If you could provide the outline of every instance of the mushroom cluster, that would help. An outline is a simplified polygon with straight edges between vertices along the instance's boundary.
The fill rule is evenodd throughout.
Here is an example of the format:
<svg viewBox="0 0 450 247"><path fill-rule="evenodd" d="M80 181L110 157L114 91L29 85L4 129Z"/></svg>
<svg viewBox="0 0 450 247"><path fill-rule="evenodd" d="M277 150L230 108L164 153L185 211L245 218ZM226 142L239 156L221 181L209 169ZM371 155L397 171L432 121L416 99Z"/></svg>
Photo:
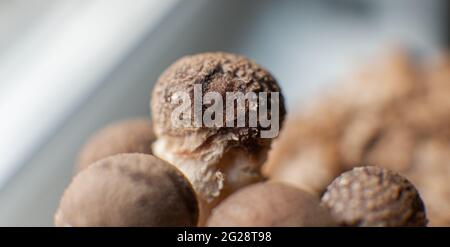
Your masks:
<svg viewBox="0 0 450 247"><path fill-rule="evenodd" d="M345 90L303 113L299 118L285 118L286 111L280 87L274 77L265 69L251 60L240 55L215 51L183 57L167 68L158 79L151 94L150 104L152 119L139 118L113 123L95 133L81 149L76 166L76 173L63 195L54 218L55 226L426 226L428 222L425 206L418 191L430 197L422 180L415 180L413 173L406 173L409 180L403 177L404 171L428 171L423 164L435 165L442 161L449 162L440 155L448 154L445 149L446 125L443 119L447 111L427 107L450 102L445 96L436 91L434 87L444 87L448 70L439 70L442 75L433 74L427 84L420 84L404 56L397 55L389 59L389 64L373 74L386 77L379 81L372 78L369 72L357 79L366 83L361 87L360 82L351 88L361 93ZM280 139L271 145L277 135L264 135L274 127L277 131L283 126ZM227 98L230 94L244 96L243 101L235 98L229 103ZM359 165L373 163L380 166L351 169ZM420 114L416 115L405 105L413 105ZM213 121L213 126L204 122L206 117ZM251 98L270 95L264 100ZM195 99L200 92L200 106ZM418 182L418 189L409 181ZM437 164L436 169L446 170ZM413 151L418 153L417 157L411 155Z"/></svg>
<svg viewBox="0 0 450 247"><path fill-rule="evenodd" d="M245 95L249 93L281 93L281 89L272 75L265 69L243 56L220 52L206 53L183 57L166 69L157 81L152 94L151 104L153 128L157 138L153 145L153 153L157 156L178 167L189 178L198 194L201 203L202 213L202 219L206 219L210 209L228 195L242 187L262 180L261 166L265 162L272 138L261 138L261 133L264 129L259 120L255 126L249 126L249 117L252 110L256 110L261 107L261 101L256 101L253 106L248 100L241 108L235 106L236 111L231 117L223 113L217 125L207 126L202 123L198 125L188 123L186 126L178 126L172 122L172 115L179 104L173 100L179 92L187 92L195 97L195 86L200 86L203 97L211 92L220 95L221 99L225 99L230 93L241 93ZM276 106L279 111L276 124L280 126L284 120L285 110L282 94L281 98ZM238 115L243 113L246 118L245 125L241 127L234 125L229 127L229 123L236 123ZM194 101L188 107L187 113L194 112L197 106ZM206 113L206 108L200 104L200 113ZM220 111L226 111L227 104L223 103Z"/></svg>
<svg viewBox="0 0 450 247"><path fill-rule="evenodd" d="M263 173L273 180L285 182L307 190L320 196L325 192L328 185L340 174L357 166L374 165L394 171L405 177L414 184L424 201L430 226L450 226L450 109L450 60L448 56L442 56L435 60L424 61L413 58L405 50L394 50L379 60L375 60L324 95L288 117L280 136L274 143L267 162L263 168Z"/></svg>
<svg viewBox="0 0 450 247"><path fill-rule="evenodd" d="M266 110L264 118L272 121L278 127L282 126L285 114L284 102L280 87L272 75L265 69L249 59L239 55L220 52L214 52L183 57L170 66L160 77L154 87L151 100L152 120L140 119L133 119L110 124L93 135L81 150L76 167L77 173L63 195L55 217L55 225L62 226L186 226L204 225L213 207L233 192L247 185L262 181L261 168L266 159L273 137L263 138L263 133L271 127L257 119L252 125L250 116L256 112L260 118L263 114L263 104ZM176 102L176 95L180 93L195 94L197 85L201 87L200 94L214 93L222 99L230 93L242 94L243 96L276 93L278 97L270 97L266 101L246 99L241 106L238 101L230 107L235 113L221 117L214 115L217 125L211 126L187 126L174 124L172 116L183 102ZM208 104L217 102L207 102L199 106L200 114L208 114ZM186 113L195 112L197 105L188 103ZM230 106L227 101L219 111ZM243 113L244 125L238 123Z"/></svg>

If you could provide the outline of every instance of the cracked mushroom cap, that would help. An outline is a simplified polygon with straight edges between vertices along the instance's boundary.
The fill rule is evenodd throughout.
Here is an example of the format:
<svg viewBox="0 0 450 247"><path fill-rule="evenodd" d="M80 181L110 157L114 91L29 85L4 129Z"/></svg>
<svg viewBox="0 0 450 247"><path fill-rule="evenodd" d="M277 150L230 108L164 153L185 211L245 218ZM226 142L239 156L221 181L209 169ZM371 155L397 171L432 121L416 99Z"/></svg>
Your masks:
<svg viewBox="0 0 450 247"><path fill-rule="evenodd" d="M334 180L328 187L322 198L323 204L329 208L333 216L344 226L388 226L392 227L401 226L427 226L427 221L424 204L416 188L405 178L386 169L373 166L367 166L365 167L359 167L344 173Z"/></svg>
<svg viewBox="0 0 450 247"><path fill-rule="evenodd" d="M79 154L76 170L81 171L96 161L106 157L122 153L136 153L151 154L151 145L155 139L149 120L145 118L136 118L112 123L96 132L84 145Z"/></svg>
<svg viewBox="0 0 450 247"><path fill-rule="evenodd" d="M55 216L55 226L189 226L196 226L198 219L198 207L195 193L191 185L181 172L173 166L153 156L144 154L121 154L100 160L79 173L75 177L64 193Z"/></svg>
<svg viewBox="0 0 450 247"><path fill-rule="evenodd" d="M238 191L230 196L215 208L207 222L207 226L216 227L286 227L291 226L295 227L306 226L310 227L315 226L334 226L335 223L327 209L320 205L320 200L311 194L286 184L273 182L265 182L251 185Z"/></svg>
<svg viewBox="0 0 450 247"><path fill-rule="evenodd" d="M227 93L238 92L245 94L250 92L257 93L279 93L279 100L277 105L269 105L268 118L272 117L270 107L278 106L279 114L277 123L280 128L284 118L285 110L283 97L279 86L271 74L266 70L252 61L242 56L226 53L216 52L198 54L181 58L164 71L158 80L153 90L151 105L153 117L153 128L158 139L153 146L153 151L155 155L179 167L191 181L194 187L204 200L210 202L219 196L222 190L234 191L238 188L261 179L260 167L266 158L267 151L270 147L271 138L261 138L261 132L267 130L258 120L256 127L249 127L248 118L250 111L255 111L261 107L258 101L254 104L246 102L245 107L235 111L245 112L247 117L245 127L226 127L226 120L220 121L223 126L207 127L203 125L196 128L194 121L194 85L201 85L202 96L212 91L221 97L223 101L224 118L225 118L226 98ZM191 113L192 117L187 126L179 127L171 121L172 114L180 105L179 91L189 93L192 104L187 106L187 113ZM203 105L201 109L203 115L210 105ZM234 161L228 157L226 163L222 162L225 156L233 156ZM237 119L236 113L231 122Z"/></svg>

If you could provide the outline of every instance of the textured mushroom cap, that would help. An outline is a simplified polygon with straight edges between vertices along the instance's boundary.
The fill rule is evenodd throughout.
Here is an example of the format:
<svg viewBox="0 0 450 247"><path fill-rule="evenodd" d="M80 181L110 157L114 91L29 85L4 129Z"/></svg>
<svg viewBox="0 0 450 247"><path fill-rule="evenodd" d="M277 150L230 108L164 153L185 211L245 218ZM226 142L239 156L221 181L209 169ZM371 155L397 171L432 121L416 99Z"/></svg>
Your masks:
<svg viewBox="0 0 450 247"><path fill-rule="evenodd" d="M373 166L368 166L364 167L359 167L344 173L334 180L328 187L322 198L322 202L330 209L332 214L342 225L349 226L427 226L427 219L423 202L414 186L405 178L386 169Z"/></svg>
<svg viewBox="0 0 450 247"><path fill-rule="evenodd" d="M121 154L100 160L79 173L75 177L64 193L55 216L55 226L196 226L198 219L198 205L195 193L190 184L180 171L173 166L153 156L144 154Z"/></svg>
<svg viewBox="0 0 450 247"><path fill-rule="evenodd" d="M173 101L173 97L180 92L188 92L193 99L194 84L202 84L203 96L209 92L217 92L222 96L225 110L225 98L227 92L241 92L244 94L251 92L257 93L264 92L269 93L276 92L280 93L279 112L280 117L279 122L281 123L284 119L285 111L284 102L279 85L270 73L265 69L245 57L234 54L219 52L214 53L205 53L188 56L183 57L167 68L159 78L154 88L151 103L151 107L153 116L153 124L155 132L158 137L162 135L177 136L186 136L202 132L206 132L207 143L205 142L202 148L208 148L209 144L226 139L225 144L230 146L237 145L250 149L258 149L260 145L265 145L260 143L259 133L264 128L258 123L257 127L230 128L224 127L210 128L193 126L182 128L172 125L171 116L174 110L180 105ZM256 106L246 104L245 110L248 117L249 109L261 106L258 101ZM238 137L232 139L230 136ZM268 113L270 118L270 110Z"/></svg>
<svg viewBox="0 0 450 247"><path fill-rule="evenodd" d="M224 127L216 126L208 127L204 126L196 127L193 114L194 90L194 85L202 84L202 95L212 92L218 93L222 97L224 114L225 119L226 99L227 92L239 92L245 95L250 92L257 93L279 93L278 109L279 113L278 124L280 128L285 116L284 100L277 82L268 71L247 58L233 54L217 52L215 53L205 53L183 57L170 66L159 78L153 90L151 105L154 131L158 139L153 145L153 153L159 157L179 167L191 181L195 189L205 201L210 202L219 197L224 187L236 188L261 179L260 167L266 158L267 151L270 147L272 139L268 138L261 138L261 132L271 128L263 128L259 120L256 127L249 127L248 119L249 113L261 107L258 100L256 104L251 104L247 101L244 109L246 117L246 127L226 127L226 120L222 121ZM191 98L191 125L182 127L174 125L171 118L172 114L181 104L176 96L180 92L188 92ZM220 162L230 153L238 153L239 158L226 162ZM233 185L226 181L230 177L225 170L234 171ZM271 107L275 107L269 104L267 119L271 119ZM204 113L207 106L203 105L202 112ZM229 165L237 165L231 169ZM237 119L237 113L233 118Z"/></svg>
<svg viewBox="0 0 450 247"><path fill-rule="evenodd" d="M304 191L285 184L272 182L267 182L251 185L238 191L230 196L226 199L214 209L207 223L208 226L219 227L259 227L282 226L335 226L334 220L326 209L320 205L320 200L314 196Z"/></svg>
<svg viewBox="0 0 450 247"><path fill-rule="evenodd" d="M149 120L144 118L137 118L113 123L101 129L94 134L83 147L78 157L77 170L79 171L84 169L94 162L106 157L122 153L138 153L151 154L151 145L155 139Z"/></svg>

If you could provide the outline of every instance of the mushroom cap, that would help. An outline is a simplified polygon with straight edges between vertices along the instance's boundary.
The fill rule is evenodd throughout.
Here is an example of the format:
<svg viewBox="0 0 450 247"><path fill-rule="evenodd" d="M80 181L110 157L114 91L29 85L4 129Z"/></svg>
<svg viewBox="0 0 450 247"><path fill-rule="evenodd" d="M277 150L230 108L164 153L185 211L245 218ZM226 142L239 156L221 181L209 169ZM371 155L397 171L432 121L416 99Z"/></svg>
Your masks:
<svg viewBox="0 0 450 247"><path fill-rule="evenodd" d="M211 52L182 57L166 69L159 78L154 88L151 103L154 131L158 137L164 135L182 137L203 132L207 132L202 148L207 148L217 141L228 140L224 143L231 146L239 145L247 149L258 149L259 146L267 143L260 143L259 133L263 128L258 121L257 127L251 127L231 128L225 127L225 121L223 121L223 127L196 127L194 126L182 128L172 125L171 116L178 104L172 102L174 95L179 92L188 92L193 99L194 84L202 84L203 96L209 92L216 92L222 95L224 111L226 106L225 99L227 92L241 92L244 94L251 92L258 93L262 92L269 93L277 92L280 93L279 108L279 122L282 123L285 113L284 100L279 86L274 77L265 69L249 59L239 55L221 52ZM245 109L247 116L251 108L256 107L251 105L246 104ZM256 108L261 106L257 102ZM205 108L201 109L204 113Z"/></svg>
<svg viewBox="0 0 450 247"><path fill-rule="evenodd" d="M149 120L145 118L136 118L112 123L96 132L85 144L81 150L78 157L77 168L76 166L77 171L81 171L96 161L109 156L122 153L136 153L151 154L151 144L156 140Z"/></svg>
<svg viewBox="0 0 450 247"><path fill-rule="evenodd" d="M226 127L226 120L222 122L224 127L216 126L209 127L202 125L198 127L194 124L193 109L188 109L192 113L191 126L177 126L171 121L172 114L180 105L175 96L180 92L186 92L190 95L192 108L194 100L194 85L202 84L202 97L210 92L218 93L223 99L224 119L226 115L226 96L228 92L253 93L279 93L278 109L279 113L278 124L280 128L285 116L284 100L279 86L271 74L263 68L245 57L228 53L216 52L214 53L204 53L181 58L164 71L156 83L152 93L151 105L153 126L157 139L152 147L155 155L180 168L191 181L195 189L206 202L211 202L220 196L221 191L224 187L233 188L248 184L261 179L260 167L266 159L266 155L271 143L272 138L261 138L261 132L267 129L258 120L256 127L250 127L248 120L249 113L261 107L258 100L256 104L251 104L247 101L244 108L237 108L245 111L246 119L246 127ZM233 171L239 178L233 178L234 184L226 184L229 177L225 170ZM233 156L233 153L239 153L239 157L224 164L225 156ZM229 164L242 164L229 169ZM271 110L268 109L268 119L271 119ZM201 113L204 113L207 106L203 105ZM236 113L232 121L237 119Z"/></svg>
<svg viewBox="0 0 450 247"><path fill-rule="evenodd" d="M144 154L119 154L98 161L76 175L64 193L55 216L55 226L62 226L187 226L196 226L198 219L198 204L195 193L188 180L173 166L153 156Z"/></svg>
<svg viewBox="0 0 450 247"><path fill-rule="evenodd" d="M335 223L326 208L320 205L320 200L314 196L304 191L283 183L266 182L251 185L244 188L231 195L215 208L207 222L207 226L218 227L260 227L289 226L334 226Z"/></svg>
<svg viewBox="0 0 450 247"><path fill-rule="evenodd" d="M401 176L386 169L373 166L367 166L365 167L357 167L350 171L343 173L330 184L322 198L323 204L329 208L333 216L344 226L388 226L392 227L399 226L427 226L427 221L424 204L416 188L406 179Z"/></svg>

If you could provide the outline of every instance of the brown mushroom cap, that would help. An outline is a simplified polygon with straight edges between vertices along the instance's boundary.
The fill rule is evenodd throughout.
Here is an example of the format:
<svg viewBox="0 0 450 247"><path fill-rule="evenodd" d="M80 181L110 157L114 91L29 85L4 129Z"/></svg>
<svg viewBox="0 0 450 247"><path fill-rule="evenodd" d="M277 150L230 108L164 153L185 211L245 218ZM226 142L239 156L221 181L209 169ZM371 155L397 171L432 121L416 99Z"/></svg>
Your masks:
<svg viewBox="0 0 450 247"><path fill-rule="evenodd" d="M251 185L238 191L230 196L215 208L207 222L207 226L218 227L259 227L282 226L335 226L334 220L326 209L320 205L320 200L314 196L304 191L286 184L271 182L265 182Z"/></svg>
<svg viewBox="0 0 450 247"><path fill-rule="evenodd" d="M425 207L415 187L406 179L401 176L386 169L373 166L367 166L365 167L359 167L344 173L334 180L328 187L322 198L322 202L330 209L333 216L344 226L388 226L392 227L399 226L427 226L427 221Z"/></svg>
<svg viewBox="0 0 450 247"><path fill-rule="evenodd" d="M152 128L150 126L150 120L143 118L136 118L110 124L95 133L83 147L79 154L76 171L81 171L96 161L109 156L122 153L136 153L151 154L151 145L155 139Z"/></svg>
<svg viewBox="0 0 450 247"><path fill-rule="evenodd" d="M121 154L100 160L79 173L75 177L64 193L55 216L55 226L196 226L198 219L198 205L195 193L187 179L173 166L153 156L144 154Z"/></svg>
<svg viewBox="0 0 450 247"><path fill-rule="evenodd" d="M258 149L260 145L265 145L265 143L260 143L259 132L263 129L258 123L257 127L230 128L224 127L215 128L195 127L190 127L182 128L172 125L171 116L175 109L178 105L171 102L172 97L178 92L186 92L193 94L194 84L202 84L203 95L209 92L216 92L220 94L225 102L225 96L227 92L241 92L245 94L249 92L259 93L264 92L268 93L275 92L280 93L279 112L280 110L280 124L284 119L285 111L284 102L280 87L273 76L265 69L249 59L239 55L221 52L211 52L182 57L164 71L157 81L152 93L151 107L153 116L153 124L156 135L185 136L192 134L196 134L200 131L205 132L209 132L209 143L223 139L227 139L230 134L240 137L236 140L230 139L226 144L231 146L235 145L239 145L247 149ZM247 104L245 110L248 115L250 105Z"/></svg>
<svg viewBox="0 0 450 247"><path fill-rule="evenodd" d="M194 84L202 84L203 95L209 92L216 92L222 96L224 113L226 108L226 92L257 93L279 93L279 127L283 121L285 114L284 100L277 82L269 72L249 59L238 55L220 52L206 53L183 57L170 66L159 78L153 90L151 105L154 132L158 139L153 145L153 153L157 156L180 168L191 181L195 189L206 203L210 203L218 198L222 194L222 190L232 191L248 184L261 180L260 167L264 161L272 140L268 138L261 138L261 131L265 130L259 122L256 127L230 127L226 127L225 120L223 126L205 127L186 126L182 127L173 125L171 118L173 111L180 106L173 98L180 92L188 92L191 96L191 108L194 101ZM259 101L256 106L247 102L244 110L248 119L250 109L256 109L260 107ZM202 112L206 110L204 105Z"/></svg>

